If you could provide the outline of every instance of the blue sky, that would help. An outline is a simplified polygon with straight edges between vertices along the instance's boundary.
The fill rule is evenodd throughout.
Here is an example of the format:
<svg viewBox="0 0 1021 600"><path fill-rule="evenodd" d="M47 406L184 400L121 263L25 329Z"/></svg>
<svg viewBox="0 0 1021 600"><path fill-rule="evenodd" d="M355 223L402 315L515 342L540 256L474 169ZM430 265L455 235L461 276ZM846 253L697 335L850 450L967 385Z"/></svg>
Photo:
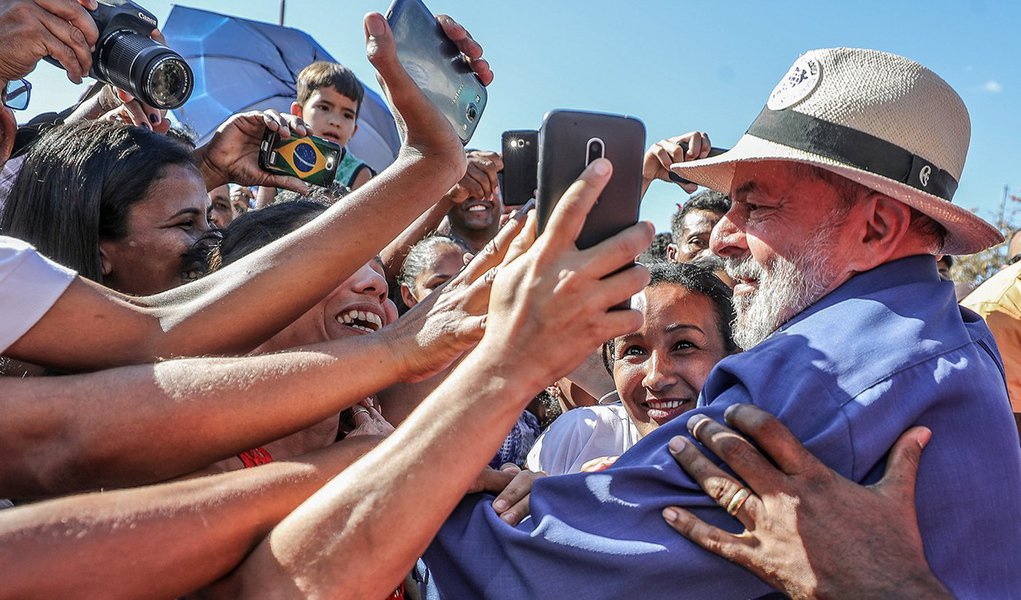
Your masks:
<svg viewBox="0 0 1021 600"><path fill-rule="evenodd" d="M487 111L470 146L498 150L502 130L539 127L543 113L552 108L572 108L631 114L644 120L649 142L698 128L708 132L717 146L732 146L758 113L774 85L800 53L813 48L838 46L869 47L901 54L925 64L949 82L965 100L972 117L972 141L966 168L955 202L993 221L1007 184L1013 193L1021 183L1021 134L1021 36L1017 35L1021 3L977 0L914 2L741 1L737 2L515 0L502 2L426 0L432 10L457 17L482 44L496 74ZM376 79L365 58L360 17L370 10L384 11L388 1L288 0L285 24L306 31L374 88ZM43 64L29 78L36 87L28 115L69 106L79 93L54 67ZM643 202L643 216L665 231L676 205L688 196L671 184L656 183ZM278 0L211 1L182 4L275 23L279 14ZM170 2L149 0L141 2L163 22L170 11Z"/></svg>

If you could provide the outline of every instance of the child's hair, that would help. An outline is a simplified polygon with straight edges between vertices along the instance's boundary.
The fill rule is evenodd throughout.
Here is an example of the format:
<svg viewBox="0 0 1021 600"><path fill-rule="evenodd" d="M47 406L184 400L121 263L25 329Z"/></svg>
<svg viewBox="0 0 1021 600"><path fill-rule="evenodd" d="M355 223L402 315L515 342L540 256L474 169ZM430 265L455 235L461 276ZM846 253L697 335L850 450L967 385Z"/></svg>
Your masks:
<svg viewBox="0 0 1021 600"><path fill-rule="evenodd" d="M326 87L331 86L339 93L355 101L357 105L356 114L360 111L361 104L364 98L364 87L351 70L339 63L324 61L317 61L307 66L297 75L297 100L299 104L304 105L315 90Z"/></svg>

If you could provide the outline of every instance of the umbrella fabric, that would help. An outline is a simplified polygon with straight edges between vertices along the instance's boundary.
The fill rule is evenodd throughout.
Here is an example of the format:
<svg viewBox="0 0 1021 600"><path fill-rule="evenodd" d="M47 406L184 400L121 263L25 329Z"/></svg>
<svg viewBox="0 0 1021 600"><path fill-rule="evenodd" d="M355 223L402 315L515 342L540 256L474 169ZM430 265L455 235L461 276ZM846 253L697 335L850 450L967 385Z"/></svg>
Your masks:
<svg viewBox="0 0 1021 600"><path fill-rule="evenodd" d="M313 61L335 61L311 36L299 30L181 6L174 6L162 30L169 45L186 59L195 73L195 87L193 95L185 105L173 112L175 119L192 127L199 135L199 144L206 142L221 123L234 114L251 110L275 109L287 113L296 97L296 79L298 72ZM348 144L352 152L378 172L393 162L401 143L391 114L380 95L366 87L366 93L360 110L358 131Z"/></svg>

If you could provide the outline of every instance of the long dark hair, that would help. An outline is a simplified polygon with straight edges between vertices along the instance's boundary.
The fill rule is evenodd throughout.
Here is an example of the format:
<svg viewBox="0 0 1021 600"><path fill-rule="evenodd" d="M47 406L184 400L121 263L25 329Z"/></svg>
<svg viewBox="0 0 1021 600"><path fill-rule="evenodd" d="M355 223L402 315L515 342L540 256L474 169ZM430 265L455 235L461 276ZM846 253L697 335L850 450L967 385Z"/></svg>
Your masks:
<svg viewBox="0 0 1021 600"><path fill-rule="evenodd" d="M222 233L222 239L210 254L208 270L211 272L229 264L287 235L321 215L327 209L326 205L319 202L302 199L269 206L259 210L245 213L234 219Z"/></svg>
<svg viewBox="0 0 1021 600"><path fill-rule="evenodd" d="M102 121L86 121L55 127L44 134L28 154L0 216L0 233L32 243L41 253L95 281L103 281L99 245L100 240L118 239L126 235L131 206L145 198L153 184L162 178L166 167L174 165L196 166L192 151L181 143L142 128Z"/></svg>

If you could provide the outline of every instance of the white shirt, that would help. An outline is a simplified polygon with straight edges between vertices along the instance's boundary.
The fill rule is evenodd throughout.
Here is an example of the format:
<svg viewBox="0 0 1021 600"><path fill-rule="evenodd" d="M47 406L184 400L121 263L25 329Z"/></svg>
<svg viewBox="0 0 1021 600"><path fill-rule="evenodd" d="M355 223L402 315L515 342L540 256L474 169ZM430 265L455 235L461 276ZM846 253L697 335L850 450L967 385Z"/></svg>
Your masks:
<svg viewBox="0 0 1021 600"><path fill-rule="evenodd" d="M11 237L0 236L0 353L4 352L41 319L74 280L76 273L40 255L31 245Z"/></svg>
<svg viewBox="0 0 1021 600"><path fill-rule="evenodd" d="M582 465L595 458L621 455L640 440L640 434L620 402L608 405L581 407L570 410L558 417L538 439L529 453L526 463L528 470L540 470L552 475L580 472Z"/></svg>

